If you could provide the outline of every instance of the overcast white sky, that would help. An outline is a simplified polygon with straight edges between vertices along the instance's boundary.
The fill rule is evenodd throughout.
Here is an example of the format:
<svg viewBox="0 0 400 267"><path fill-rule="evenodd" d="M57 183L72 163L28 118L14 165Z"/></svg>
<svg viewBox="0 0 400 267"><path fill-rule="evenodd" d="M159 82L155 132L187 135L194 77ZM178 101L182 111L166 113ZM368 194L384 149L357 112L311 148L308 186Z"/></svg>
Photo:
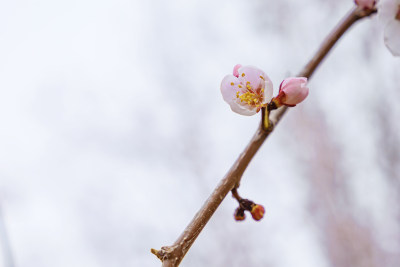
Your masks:
<svg viewBox="0 0 400 267"><path fill-rule="evenodd" d="M0 1L0 224L6 232L14 266L3 249L0 253L0 267L42 267L161 266L149 249L172 244L248 142L257 127L259 116L245 117L232 113L219 92L220 80L238 64L259 66L274 82L275 91L283 78L297 73L315 51L326 34L354 4L350 0L330 1L307 0L303 1L227 1L160 1L103 1L17 1ZM391 202L390 187L378 165L380 128L377 122L377 108L382 111L394 136L398 141L400 107L397 103L399 96L400 63L384 47L382 33L375 17L358 24L346 34L311 80L309 98L289 113L260 151L245 174L240 194L266 206L266 217L260 222L235 222L232 217L236 204L230 196L226 199L183 261L182 266L265 266L328 267L330 263L309 205L314 199L307 169L312 159L308 130L323 124L331 141L341 151L338 163L345 172L352 205L363 211L375 230L374 234L383 250L399 254L398 242L392 239L399 231L395 218L398 204ZM5 246L3 233L0 245Z"/></svg>

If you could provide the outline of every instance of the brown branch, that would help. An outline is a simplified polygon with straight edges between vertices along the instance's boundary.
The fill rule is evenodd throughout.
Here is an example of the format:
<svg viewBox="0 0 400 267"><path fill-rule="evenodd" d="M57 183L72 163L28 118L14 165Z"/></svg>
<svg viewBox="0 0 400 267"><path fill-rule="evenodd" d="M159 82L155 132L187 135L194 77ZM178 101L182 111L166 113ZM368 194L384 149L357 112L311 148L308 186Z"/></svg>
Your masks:
<svg viewBox="0 0 400 267"><path fill-rule="evenodd" d="M162 262L162 267L174 267L178 266L200 233L228 193L233 189L238 187L242 176L245 170L253 157L287 110L287 107L283 107L271 112L271 116L270 121L265 119L269 115L264 108L262 111L262 120L256 132L247 146L204 204L180 236L173 245L164 247L159 250L152 249L151 252L157 256ZM299 74L298 76L310 78L318 66L341 36L358 20L368 16L376 12L376 9L372 10L363 10L359 8L353 8L344 18L331 32L324 41L314 56Z"/></svg>

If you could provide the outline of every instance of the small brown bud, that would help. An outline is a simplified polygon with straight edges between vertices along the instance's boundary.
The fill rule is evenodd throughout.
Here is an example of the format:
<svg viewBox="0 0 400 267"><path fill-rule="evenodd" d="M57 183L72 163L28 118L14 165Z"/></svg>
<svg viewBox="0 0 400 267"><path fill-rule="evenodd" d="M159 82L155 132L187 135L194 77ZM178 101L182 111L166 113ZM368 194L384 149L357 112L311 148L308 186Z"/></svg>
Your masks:
<svg viewBox="0 0 400 267"><path fill-rule="evenodd" d="M245 220L245 216L246 217L243 209L239 207L235 210L234 217L236 221L241 221Z"/></svg>

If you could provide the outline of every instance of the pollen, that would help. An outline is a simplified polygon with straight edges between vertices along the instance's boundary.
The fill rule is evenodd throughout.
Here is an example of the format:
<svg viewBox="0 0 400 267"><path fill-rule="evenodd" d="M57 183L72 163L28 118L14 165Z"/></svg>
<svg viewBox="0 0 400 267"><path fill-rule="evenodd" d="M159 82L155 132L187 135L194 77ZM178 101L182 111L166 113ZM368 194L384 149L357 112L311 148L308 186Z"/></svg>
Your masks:
<svg viewBox="0 0 400 267"><path fill-rule="evenodd" d="M235 85L233 84L235 83L231 82L231 86Z"/></svg>
<svg viewBox="0 0 400 267"><path fill-rule="evenodd" d="M242 73L241 76L244 77L245 75L245 73Z"/></svg>
<svg viewBox="0 0 400 267"><path fill-rule="evenodd" d="M241 95L240 96L238 91L236 95L240 100L241 102L245 102L249 105L256 105L259 101L258 97L259 98L256 94L249 92L244 93Z"/></svg>
<svg viewBox="0 0 400 267"><path fill-rule="evenodd" d="M263 80L265 80L263 76L261 76L259 77Z"/></svg>
<svg viewBox="0 0 400 267"><path fill-rule="evenodd" d="M242 88L242 85L239 84L238 87L241 88Z"/></svg>

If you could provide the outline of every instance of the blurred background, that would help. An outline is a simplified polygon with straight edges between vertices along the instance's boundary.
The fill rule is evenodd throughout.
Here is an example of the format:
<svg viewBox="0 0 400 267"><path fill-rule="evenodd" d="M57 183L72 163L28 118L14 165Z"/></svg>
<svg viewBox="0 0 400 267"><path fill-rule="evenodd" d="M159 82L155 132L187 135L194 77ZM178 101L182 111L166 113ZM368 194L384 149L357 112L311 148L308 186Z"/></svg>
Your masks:
<svg viewBox="0 0 400 267"><path fill-rule="evenodd" d="M234 64L253 65L264 70L274 83L275 94L282 79L299 72L317 49L325 36L354 5L352 0L328 1L263 0L141 1L129 0L31 1L0 1L0 267L56 267L161 266L160 261L149 251L174 242L250 140L259 122L259 115L246 117L233 113L220 94L219 85L223 77L231 72ZM358 23L344 36L316 72L309 84L310 94L305 102L290 110L253 160L244 175L239 191L241 195L265 206L266 214L262 221L235 222L232 215L237 204L231 196L227 197L182 262L182 266L317 267L344 266L400 266L400 104L400 60L391 56L383 43L383 34L377 18L373 16Z"/></svg>

